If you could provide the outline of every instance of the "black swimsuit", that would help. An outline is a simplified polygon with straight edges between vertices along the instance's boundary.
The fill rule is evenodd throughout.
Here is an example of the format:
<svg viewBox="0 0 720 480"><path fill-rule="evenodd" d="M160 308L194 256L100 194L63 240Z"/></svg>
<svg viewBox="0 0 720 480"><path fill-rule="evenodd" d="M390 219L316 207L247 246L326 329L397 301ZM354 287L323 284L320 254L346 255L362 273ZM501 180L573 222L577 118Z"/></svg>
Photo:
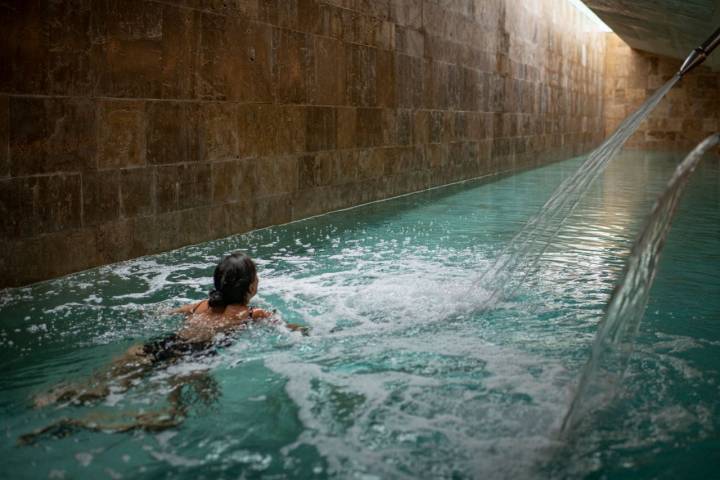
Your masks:
<svg viewBox="0 0 720 480"><path fill-rule="evenodd" d="M177 358L201 353L211 355L216 353L214 347L218 344L212 341L198 342L189 342L183 339L178 334L171 334L155 340L151 340L143 345L143 352L152 358L153 362L160 362Z"/></svg>
<svg viewBox="0 0 720 480"><path fill-rule="evenodd" d="M212 340L208 341L190 342L180 337L176 332L157 339L151 340L143 345L143 352L153 359L153 363L166 361L192 355L200 355L204 356L217 354L216 347L221 347L228 346L232 343L232 339L226 335L222 340L216 341ZM251 320L254 307L248 307L248 315ZM195 313L195 309L201 304L197 304L191 311L191 315Z"/></svg>

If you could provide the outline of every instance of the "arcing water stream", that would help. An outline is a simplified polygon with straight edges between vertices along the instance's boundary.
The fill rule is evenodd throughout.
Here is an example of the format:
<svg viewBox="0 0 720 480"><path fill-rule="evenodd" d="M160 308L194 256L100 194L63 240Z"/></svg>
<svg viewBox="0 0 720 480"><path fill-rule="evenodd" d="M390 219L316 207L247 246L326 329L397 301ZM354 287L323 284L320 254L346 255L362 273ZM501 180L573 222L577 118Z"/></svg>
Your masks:
<svg viewBox="0 0 720 480"><path fill-rule="evenodd" d="M570 432L588 410L604 403L613 396L625 371L629 356L633 350L633 341L644 313L664 242L671 225L675 211L689 178L705 153L720 143L720 133L709 137L694 149L677 168L663 193L658 199L644 228L633 246L623 277L616 287L609 301L605 315L596 335L591 357L583 371L577 391L562 424L562 432Z"/></svg>
<svg viewBox="0 0 720 480"><path fill-rule="evenodd" d="M638 127L668 92L682 77L678 73L645 102L645 104L624 121L616 131L599 147L590 154L578 170L558 187L536 216L529 221L514 237L490 268L486 270L473 285L487 290L485 306L490 308L504 297L510 296L520 283L536 268L541 257L592 182L603 172L608 163L618 152Z"/></svg>

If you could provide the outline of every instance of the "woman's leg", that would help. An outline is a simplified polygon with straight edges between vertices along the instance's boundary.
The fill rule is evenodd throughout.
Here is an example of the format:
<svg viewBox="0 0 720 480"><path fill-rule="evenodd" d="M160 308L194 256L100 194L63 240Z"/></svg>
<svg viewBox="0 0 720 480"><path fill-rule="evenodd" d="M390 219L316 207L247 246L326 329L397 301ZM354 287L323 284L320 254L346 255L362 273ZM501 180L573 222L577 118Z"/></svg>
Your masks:
<svg viewBox="0 0 720 480"><path fill-rule="evenodd" d="M59 403L69 402L82 404L102 399L109 395L112 387L117 387L121 392L131 387L134 381L145 375L152 365L152 359L144 351L142 345L135 345L127 350L124 354L117 358L107 367L85 380L61 384L46 392L33 396L32 400L34 408L40 408Z"/></svg>

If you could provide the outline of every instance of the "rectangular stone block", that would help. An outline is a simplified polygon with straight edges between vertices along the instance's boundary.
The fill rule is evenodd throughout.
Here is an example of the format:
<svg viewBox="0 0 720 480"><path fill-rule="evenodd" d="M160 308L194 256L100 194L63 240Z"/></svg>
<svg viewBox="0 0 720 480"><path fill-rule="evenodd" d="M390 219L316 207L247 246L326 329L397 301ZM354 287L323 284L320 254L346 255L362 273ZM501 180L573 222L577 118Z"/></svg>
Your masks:
<svg viewBox="0 0 720 480"><path fill-rule="evenodd" d="M92 42L90 25L92 0L77 0L70 2L47 2L48 60L48 93L64 95L87 95L92 92L96 83L96 70L92 68Z"/></svg>
<svg viewBox="0 0 720 480"><path fill-rule="evenodd" d="M0 4L0 63L0 91L10 93L23 93L42 94L47 92L48 52L47 20L45 6L45 2L41 0L26 0Z"/></svg>
<svg viewBox="0 0 720 480"><path fill-rule="evenodd" d="M338 11L341 24L340 35L341 33L341 39L345 44L349 44L353 43L358 44L364 43L362 40L362 34L361 30L362 28L359 24L362 20L362 15L357 12L344 8Z"/></svg>
<svg viewBox="0 0 720 480"><path fill-rule="evenodd" d="M377 17L362 14L355 11L344 10L341 12L342 30L342 39L348 43L360 44L386 50L393 50L395 43L395 27L393 23L387 21Z"/></svg>
<svg viewBox="0 0 720 480"><path fill-rule="evenodd" d="M397 127L397 143L400 145L411 145L413 142L414 119L411 110L399 110L397 113L396 123Z"/></svg>
<svg viewBox="0 0 720 480"><path fill-rule="evenodd" d="M198 46L200 42L201 14L191 10L165 5L162 9L161 79L160 92L161 98L172 99L191 98L195 96L196 79L198 68ZM236 1L231 3L240 8L240 2Z"/></svg>
<svg viewBox="0 0 720 480"><path fill-rule="evenodd" d="M429 112L429 143L438 143L442 142L446 136L446 126L444 112L436 110Z"/></svg>
<svg viewBox="0 0 720 480"><path fill-rule="evenodd" d="M362 150L357 152L357 161L358 179L367 179L380 177L384 175L385 151L381 148Z"/></svg>
<svg viewBox="0 0 720 480"><path fill-rule="evenodd" d="M200 14L195 11L157 3L133 2L129 3L118 0L101 0L93 3L89 29L90 33L90 79L96 86L96 93L100 95L120 97L163 98L190 98L194 95L198 56L197 52L200 32ZM74 63L78 62L76 52L80 44L77 40L68 51ZM77 37L77 24L71 24L72 30Z"/></svg>
<svg viewBox="0 0 720 480"><path fill-rule="evenodd" d="M291 212L292 220L297 220L320 214L326 212L324 210L326 202L324 195L328 187L315 187L298 191L292 198Z"/></svg>
<svg viewBox="0 0 720 480"><path fill-rule="evenodd" d="M321 152L311 155L304 155L298 158L298 168L299 188L300 190L333 184L338 174L335 170L338 166L335 159L340 156L332 152Z"/></svg>
<svg viewBox="0 0 720 480"><path fill-rule="evenodd" d="M423 105L427 108L436 109L447 109L449 106L449 99L448 92L449 80L448 65L443 63L436 62L430 59L426 59L423 68L424 78L423 83L424 101Z"/></svg>
<svg viewBox="0 0 720 480"><path fill-rule="evenodd" d="M161 213L203 206L210 203L211 184L210 165L203 163L186 164L162 166L157 168L157 183L156 187L157 197L157 212Z"/></svg>
<svg viewBox="0 0 720 480"><path fill-rule="evenodd" d="M298 0L259 0L259 20L265 23L284 28L288 28L297 29L298 25Z"/></svg>
<svg viewBox="0 0 720 480"><path fill-rule="evenodd" d="M292 204L293 194L283 193L284 194L255 198L254 209L255 228L263 228L272 225L276 225L290 222L292 219Z"/></svg>
<svg viewBox="0 0 720 480"><path fill-rule="evenodd" d="M155 211L156 167L140 168L124 169L119 171L119 205L120 215L125 218L140 216L152 215Z"/></svg>
<svg viewBox="0 0 720 480"><path fill-rule="evenodd" d="M0 180L0 215L3 220L0 224L0 239L16 238L29 235L32 230L32 225L26 220L31 214L30 204L31 198L24 189L25 183L24 179L20 178L11 178Z"/></svg>
<svg viewBox="0 0 720 480"><path fill-rule="evenodd" d="M273 33L273 46L272 50L273 56L273 82L275 90L275 97L278 103L308 103L309 95L309 86L313 85L315 73L314 67L313 38L309 35L284 29L274 28Z"/></svg>
<svg viewBox="0 0 720 480"><path fill-rule="evenodd" d="M95 109L91 99L63 98L11 97L9 108L10 127L9 131L11 174L15 176L57 172L81 171L95 167L96 135L96 126Z"/></svg>
<svg viewBox="0 0 720 480"><path fill-rule="evenodd" d="M121 261L130 258L130 253L134 235L132 220L125 219L121 219L114 222L106 222L91 230L94 235L93 241L97 250L98 261L102 263L109 263Z"/></svg>
<svg viewBox="0 0 720 480"><path fill-rule="evenodd" d="M10 161L9 138L9 101L7 96L0 96L0 178L5 177L10 175Z"/></svg>
<svg viewBox="0 0 720 480"><path fill-rule="evenodd" d="M234 160L239 157L238 107L230 103L207 103L199 104L198 154L200 161L210 162L217 161Z"/></svg>
<svg viewBox="0 0 720 480"><path fill-rule="evenodd" d="M215 238L221 238L227 236L246 232L252 230L254 225L254 200L248 201L233 202L219 205L213 205L210 210L210 223L209 228Z"/></svg>
<svg viewBox="0 0 720 480"><path fill-rule="evenodd" d="M431 35L443 38L449 37L450 31L450 21L451 13L442 7L447 7L447 5L441 6L432 2L424 1L421 9L422 16L421 25Z"/></svg>
<svg viewBox="0 0 720 480"><path fill-rule="evenodd" d="M391 148L382 149L384 161L384 173L386 176L399 175L415 169L414 167L415 153L413 148L409 147L393 147Z"/></svg>
<svg viewBox="0 0 720 480"><path fill-rule="evenodd" d="M286 153L300 152L305 150L307 130L306 120L307 108L296 106L282 106L270 104L239 105L238 113L239 157L274 155Z"/></svg>
<svg viewBox="0 0 720 480"><path fill-rule="evenodd" d="M346 148L353 148L358 145L356 136L357 124L357 109L353 108L340 108L336 110L337 120L337 148L343 149Z"/></svg>
<svg viewBox="0 0 720 480"><path fill-rule="evenodd" d="M346 67L346 103L355 106L374 106L377 102L377 74L376 67L377 61L375 49L368 47L350 44L346 44L345 56L347 60Z"/></svg>
<svg viewBox="0 0 720 480"><path fill-rule="evenodd" d="M119 0L101 0L94 3L91 12L91 27L93 48L91 56L92 68L97 74L96 94L104 96L160 98L162 86L163 32L163 6L157 3L126 2Z"/></svg>
<svg viewBox="0 0 720 480"><path fill-rule="evenodd" d="M395 52L384 50L378 50L376 55L377 59L376 82L377 100L377 104L382 107L395 107L397 103L396 98L396 79Z"/></svg>
<svg viewBox="0 0 720 480"><path fill-rule="evenodd" d="M418 108L422 106L423 102L423 60L419 58L410 57L406 55L397 55L395 63L397 70L395 75L396 87L397 105L402 108Z"/></svg>
<svg viewBox="0 0 720 480"><path fill-rule="evenodd" d="M448 146L443 144L430 144L426 146L425 154L427 163L431 169L443 169L447 167L448 163Z"/></svg>
<svg viewBox="0 0 720 480"><path fill-rule="evenodd" d="M424 144L430 142L430 112L425 110L415 111L413 118L413 140L416 145Z"/></svg>
<svg viewBox="0 0 720 480"><path fill-rule="evenodd" d="M249 202L253 197L255 193L257 183L255 163L258 161L254 159L243 159L241 160L233 160L213 163L211 166L212 186L212 203L217 204L232 202Z"/></svg>
<svg viewBox="0 0 720 480"><path fill-rule="evenodd" d="M234 16L243 16L257 20L259 13L259 3L269 4L270 0L235 0L229 1L207 0L167 0L162 3L165 3L200 10L211 12L221 15Z"/></svg>
<svg viewBox="0 0 720 480"><path fill-rule="evenodd" d="M122 101L104 100L98 102L98 128L97 165L99 169L139 166L146 165L146 124L145 103L141 101Z"/></svg>
<svg viewBox="0 0 720 480"><path fill-rule="evenodd" d="M212 230L210 226L211 214L212 207L208 206L202 206L193 208L178 212L182 217L176 238L176 246L190 245L205 242L212 238Z"/></svg>
<svg viewBox="0 0 720 480"><path fill-rule="evenodd" d="M298 162L296 157L288 156L286 157L269 157L258 160L255 165L256 177L256 182L254 188L254 195L261 197L295 192L298 188Z"/></svg>
<svg viewBox="0 0 720 480"><path fill-rule="evenodd" d="M390 19L390 4L389 0L353 0L352 5L352 9L379 19Z"/></svg>
<svg viewBox="0 0 720 480"><path fill-rule="evenodd" d="M136 217L132 219L134 235L131 256L138 256L140 252L145 251L156 252L163 251L182 246L180 230L184 227L185 219L185 212L173 211L160 213L150 217Z"/></svg>
<svg viewBox="0 0 720 480"><path fill-rule="evenodd" d="M305 151L306 141L306 122L307 108L300 106L281 106L277 108L277 114L274 123L277 129L277 133L272 150L272 153L281 155L285 154L298 153Z"/></svg>
<svg viewBox="0 0 720 480"><path fill-rule="evenodd" d="M25 188L32 192L33 220L37 225L36 231L43 233L77 228L81 227L81 219L80 196L81 182L80 175L60 175L33 177L27 178Z"/></svg>
<svg viewBox="0 0 720 480"><path fill-rule="evenodd" d="M489 74L488 79L489 94L488 101L488 111L493 112L499 112L505 110L506 100L509 96L507 91L505 78L502 77L496 74ZM546 93L546 113L552 113L551 109L556 105L551 99L550 90L548 89Z"/></svg>
<svg viewBox="0 0 720 480"><path fill-rule="evenodd" d="M311 152L315 151L332 149L336 147L337 131L337 126L336 113L335 109L327 107L311 107L306 110L306 151Z"/></svg>
<svg viewBox="0 0 720 480"><path fill-rule="evenodd" d="M198 143L198 108L196 104L183 102L175 102L157 101L147 103L147 150L146 154L147 162L151 164L166 164L195 161L199 160Z"/></svg>
<svg viewBox="0 0 720 480"><path fill-rule="evenodd" d="M462 83L460 89L459 105L461 110L476 111L480 109L480 96L484 93L481 89L482 84L480 75L477 71L465 68L461 69ZM528 101L532 100L529 96Z"/></svg>
<svg viewBox="0 0 720 480"><path fill-rule="evenodd" d="M422 57L425 52L425 44L424 35L419 31L414 29L398 27L396 30L396 34L397 52L414 57Z"/></svg>
<svg viewBox="0 0 720 480"><path fill-rule="evenodd" d="M429 158L427 157L425 145L413 145L414 153L414 169L420 171L427 171L430 167ZM432 186L433 181L432 183L427 186Z"/></svg>
<svg viewBox="0 0 720 480"><path fill-rule="evenodd" d="M321 37L315 37L315 43L314 47L315 57L315 82L312 88L312 98L314 104L321 105L342 105L345 101L345 72L346 68L345 49L342 42L333 39Z"/></svg>
<svg viewBox="0 0 720 480"><path fill-rule="evenodd" d="M319 5L320 25L320 35L336 39L343 39L343 12L341 9L334 6L323 3L324 4Z"/></svg>
<svg viewBox="0 0 720 480"><path fill-rule="evenodd" d="M357 128L356 133L357 141L357 145L362 147L382 146L383 139L382 109L376 108L359 108L357 111Z"/></svg>
<svg viewBox="0 0 720 480"><path fill-rule="evenodd" d="M225 100L245 102L272 102L272 57L271 53L272 31L270 26L248 21L239 17L225 17L203 13L201 23L200 60L197 95L202 99Z"/></svg>
<svg viewBox="0 0 720 480"><path fill-rule="evenodd" d="M419 29L423 27L422 18L422 0L390 0L389 4L390 10L390 18L399 25Z"/></svg>
<svg viewBox="0 0 720 480"><path fill-rule="evenodd" d="M382 134L378 146L390 146L398 144L398 112L393 109L381 109L381 120L380 125Z"/></svg>
<svg viewBox="0 0 720 480"><path fill-rule="evenodd" d="M42 267L46 268L44 277L55 277L69 273L84 270L98 264L94 234L90 229L82 229L69 232L59 232L39 237L39 244L35 254L42 258L47 258L47 263ZM79 244L83 248L78 248Z"/></svg>
<svg viewBox="0 0 720 480"><path fill-rule="evenodd" d="M331 154L334 160L333 175L332 183L340 185L346 185L350 189L358 177L358 172L357 155L355 151L351 150L347 150L343 151L338 151Z"/></svg>
<svg viewBox="0 0 720 480"><path fill-rule="evenodd" d="M87 172L82 175L82 223L83 227L95 226L107 222L112 222L119 218L120 207L119 194L119 173L116 169L97 172Z"/></svg>
<svg viewBox="0 0 720 480"><path fill-rule="evenodd" d="M0 258L0 288L13 287L31 283L44 278L39 272L42 267L41 262L46 259L37 256L39 240L35 239L30 241L18 240L9 240L0 238L0 248L4 253ZM26 265L23 254L29 251L34 251L36 261Z"/></svg>
<svg viewBox="0 0 720 480"><path fill-rule="evenodd" d="M447 85L448 105L451 110L457 110L461 108L461 104L463 93L463 80L461 68L457 65L448 65L447 70L447 75L448 81Z"/></svg>
<svg viewBox="0 0 720 480"><path fill-rule="evenodd" d="M322 21L321 6L319 0L298 0L297 15L297 27L300 31L313 34L320 34L322 31Z"/></svg>

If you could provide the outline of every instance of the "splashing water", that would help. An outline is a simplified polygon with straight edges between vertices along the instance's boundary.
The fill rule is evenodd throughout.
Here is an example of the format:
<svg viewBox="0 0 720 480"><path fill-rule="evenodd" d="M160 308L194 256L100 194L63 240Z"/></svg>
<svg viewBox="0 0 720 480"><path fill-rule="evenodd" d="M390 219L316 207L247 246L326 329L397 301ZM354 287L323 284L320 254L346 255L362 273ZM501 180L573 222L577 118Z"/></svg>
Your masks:
<svg viewBox="0 0 720 480"><path fill-rule="evenodd" d="M624 121L618 128L604 143L591 153L577 171L560 184L538 214L529 221L514 237L490 268L486 270L474 284L474 288L482 287L488 292L483 304L491 308L505 296L510 296L517 288L536 268L540 258L546 250L591 184L604 170L610 160L614 157L637 128L681 77L676 75L648 99L645 104Z"/></svg>
<svg viewBox="0 0 720 480"><path fill-rule="evenodd" d="M596 335L591 357L583 371L579 386L562 423L562 431L566 433L573 430L586 412L605 403L613 397L620 384L633 348L634 339L637 333L645 310L665 239L670 229L675 212L689 178L705 153L720 143L720 134L715 134L704 141L693 150L677 168L663 193L658 199L644 228L633 246L624 274L608 303L606 313Z"/></svg>

